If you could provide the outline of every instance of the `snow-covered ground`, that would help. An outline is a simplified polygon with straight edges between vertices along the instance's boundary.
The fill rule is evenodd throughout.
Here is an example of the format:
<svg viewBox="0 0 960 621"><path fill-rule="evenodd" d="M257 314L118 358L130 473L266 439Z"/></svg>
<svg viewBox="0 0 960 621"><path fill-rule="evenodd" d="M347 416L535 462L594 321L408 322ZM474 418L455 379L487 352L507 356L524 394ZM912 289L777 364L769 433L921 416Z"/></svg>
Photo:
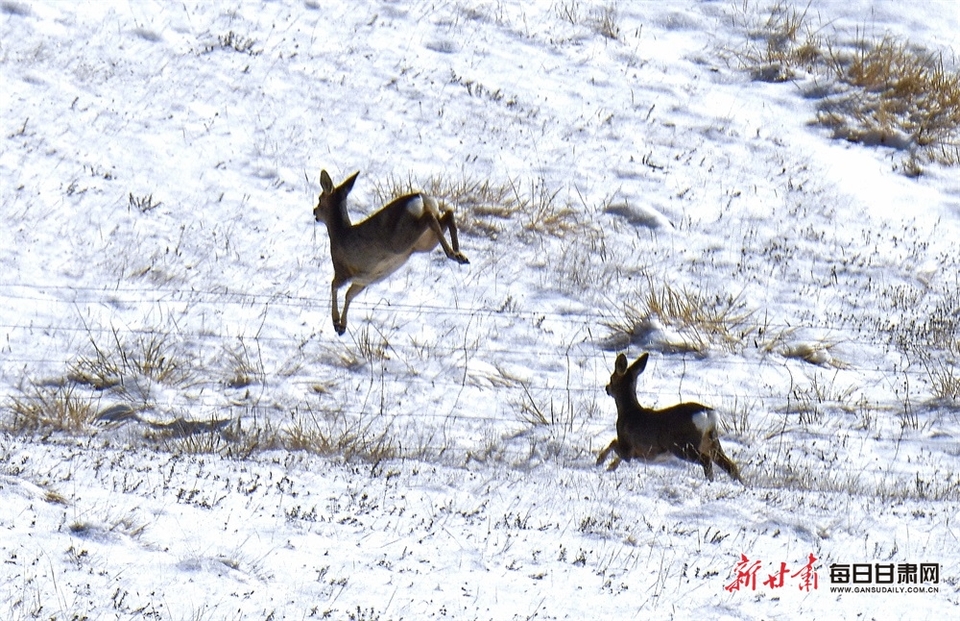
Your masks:
<svg viewBox="0 0 960 621"><path fill-rule="evenodd" d="M754 81L739 61L771 7L743 2L419 1L170 3L166 2L0 2L0 418L0 619L305 619L898 618L954 617L960 603L960 410L936 383L958 378L960 172L931 163L917 179L902 174L903 151L838 141L816 124L816 75L780 84ZM351 204L355 220L378 207L377 190L396 182L489 183L509 190L501 205L456 205L467 266L425 254L357 297L343 338L330 325L328 234L313 218L322 168L338 182L359 169ZM693 399L717 407L726 423L723 446L744 472L746 487L679 460L597 469L594 457L615 436L615 404L603 391L617 352L653 352L638 395L649 406ZM953 2L884 2L806 3L807 21L842 47L891 35L940 52L949 65L960 46L960 11ZM832 564L898 576L910 565L938 565L938 582L917 579L926 592L837 593ZM66 403L91 412L135 412L141 422L85 422L75 431L18 430L16 413ZM722 315L721 322L634 321L650 291ZM176 438L164 424L229 419L228 428ZM121 369L123 385L93 387L94 369ZM803 582L811 555L818 582Z"/></svg>

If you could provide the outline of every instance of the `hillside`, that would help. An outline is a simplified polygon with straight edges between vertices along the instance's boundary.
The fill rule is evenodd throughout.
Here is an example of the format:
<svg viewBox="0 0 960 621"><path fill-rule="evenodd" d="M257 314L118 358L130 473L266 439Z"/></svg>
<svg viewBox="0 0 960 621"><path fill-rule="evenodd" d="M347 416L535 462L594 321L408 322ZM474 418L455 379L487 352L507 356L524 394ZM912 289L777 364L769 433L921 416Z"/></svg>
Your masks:
<svg viewBox="0 0 960 621"><path fill-rule="evenodd" d="M840 134L857 119L854 91L822 68L856 58L867 42L905 42L953 76L960 14L951 3L816 3L794 9L746 3L434 2L250 3L0 3L0 78L3 84L0 166L0 619L391 619L784 618L944 618L960 605L960 547L954 518L960 505L959 279L960 189L954 132L938 144L901 130ZM349 207L355 222L405 190L427 190L455 209L467 266L424 253L353 301L347 333L338 337L330 320L330 256L326 229L313 218L323 168L337 183L359 170ZM744 473L746 487L676 459L597 469L595 456L615 435L616 406L604 392L618 351L632 357L652 352L637 395L650 407L694 400L715 407L724 422L723 447ZM831 565L871 567L873 588L907 565L938 566L909 592L832 592ZM775 36L792 22L799 26L784 49L816 39L820 60L794 62L770 52ZM812 589L801 571L812 555L819 582Z"/></svg>

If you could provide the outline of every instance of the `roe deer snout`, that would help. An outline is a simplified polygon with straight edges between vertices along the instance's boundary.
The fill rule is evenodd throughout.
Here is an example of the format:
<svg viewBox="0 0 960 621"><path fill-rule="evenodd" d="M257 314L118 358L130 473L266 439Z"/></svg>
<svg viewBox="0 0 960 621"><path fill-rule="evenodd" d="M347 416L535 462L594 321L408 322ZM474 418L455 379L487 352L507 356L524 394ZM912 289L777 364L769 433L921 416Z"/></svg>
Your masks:
<svg viewBox="0 0 960 621"><path fill-rule="evenodd" d="M660 410L644 408L638 402L636 396L636 379L646 366L648 354L644 353L632 364L628 366L626 355L618 355L606 392L615 399L617 407L617 437L598 455L597 466L601 465L612 450L617 455L607 470L614 470L621 461L637 458L647 460L669 452L687 461L700 463L708 480L713 480L713 462L717 464L736 480L743 483L738 467L723 453L718 436L716 415L712 409L697 403L683 403Z"/></svg>
<svg viewBox="0 0 960 621"><path fill-rule="evenodd" d="M345 333L350 302L368 285L381 281L402 266L413 252L429 252L439 244L450 259L462 264L470 263L460 251L456 226L452 210L446 207L442 212L437 200L419 192L397 198L358 224L351 224L346 207L347 198L359 173L354 173L336 188L325 169L320 176L322 190L314 214L317 222L324 222L328 231L334 274L331 289L331 307L334 329L341 335ZM338 311L337 291L348 282L352 283L346 294L342 313ZM450 243L444 238L444 229L450 232Z"/></svg>

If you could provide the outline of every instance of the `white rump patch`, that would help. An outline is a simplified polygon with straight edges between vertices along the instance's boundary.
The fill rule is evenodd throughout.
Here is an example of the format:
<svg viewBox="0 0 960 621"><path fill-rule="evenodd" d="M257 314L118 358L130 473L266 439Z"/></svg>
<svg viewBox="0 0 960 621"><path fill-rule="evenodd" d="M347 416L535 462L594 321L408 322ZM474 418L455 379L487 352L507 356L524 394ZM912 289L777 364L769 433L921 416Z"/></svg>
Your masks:
<svg viewBox="0 0 960 621"><path fill-rule="evenodd" d="M715 412L708 410L709 411L698 412L692 416L692 422L701 433L701 434L705 434L717 427L717 420Z"/></svg>
<svg viewBox="0 0 960 621"><path fill-rule="evenodd" d="M406 208L411 215L416 218L420 218L426 210L438 218L440 217L438 202L432 197L422 194L418 194L407 203Z"/></svg>
<svg viewBox="0 0 960 621"><path fill-rule="evenodd" d="M416 218L420 218L422 216L424 208L424 202L420 194L412 199L407 203L406 207L409 213Z"/></svg>

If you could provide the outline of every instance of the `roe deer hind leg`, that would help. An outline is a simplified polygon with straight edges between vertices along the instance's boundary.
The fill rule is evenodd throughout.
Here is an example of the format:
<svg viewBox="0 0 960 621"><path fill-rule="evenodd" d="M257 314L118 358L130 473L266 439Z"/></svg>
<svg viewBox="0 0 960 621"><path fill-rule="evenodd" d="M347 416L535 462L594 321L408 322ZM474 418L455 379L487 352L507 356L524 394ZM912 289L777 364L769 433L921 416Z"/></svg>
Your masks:
<svg viewBox="0 0 960 621"><path fill-rule="evenodd" d="M458 254L460 251L458 235L458 231L455 220L453 209L447 209L443 214L439 220L440 225L450 231L452 249Z"/></svg>
<svg viewBox="0 0 960 621"><path fill-rule="evenodd" d="M459 244L457 231L452 210L447 210L439 219L433 214L429 212L425 213L424 217L428 218L429 225L437 237L447 257L461 264L469 264L469 259L459 251ZM444 229L449 229L451 237L451 244L448 244L443 232Z"/></svg>
<svg viewBox="0 0 960 621"><path fill-rule="evenodd" d="M733 478L742 484L744 484L736 464L725 455L718 443L713 454L713 460Z"/></svg>
<svg viewBox="0 0 960 621"><path fill-rule="evenodd" d="M708 480L712 482L714 480L713 467L713 463L710 455L706 453L701 453L699 456L699 460L703 468L705 475Z"/></svg>
<svg viewBox="0 0 960 621"><path fill-rule="evenodd" d="M711 460L716 463L733 478L741 483L743 483L739 470L735 463L726 456L722 449L716 429L713 429L705 435L701 443L700 450L702 454L708 455Z"/></svg>

